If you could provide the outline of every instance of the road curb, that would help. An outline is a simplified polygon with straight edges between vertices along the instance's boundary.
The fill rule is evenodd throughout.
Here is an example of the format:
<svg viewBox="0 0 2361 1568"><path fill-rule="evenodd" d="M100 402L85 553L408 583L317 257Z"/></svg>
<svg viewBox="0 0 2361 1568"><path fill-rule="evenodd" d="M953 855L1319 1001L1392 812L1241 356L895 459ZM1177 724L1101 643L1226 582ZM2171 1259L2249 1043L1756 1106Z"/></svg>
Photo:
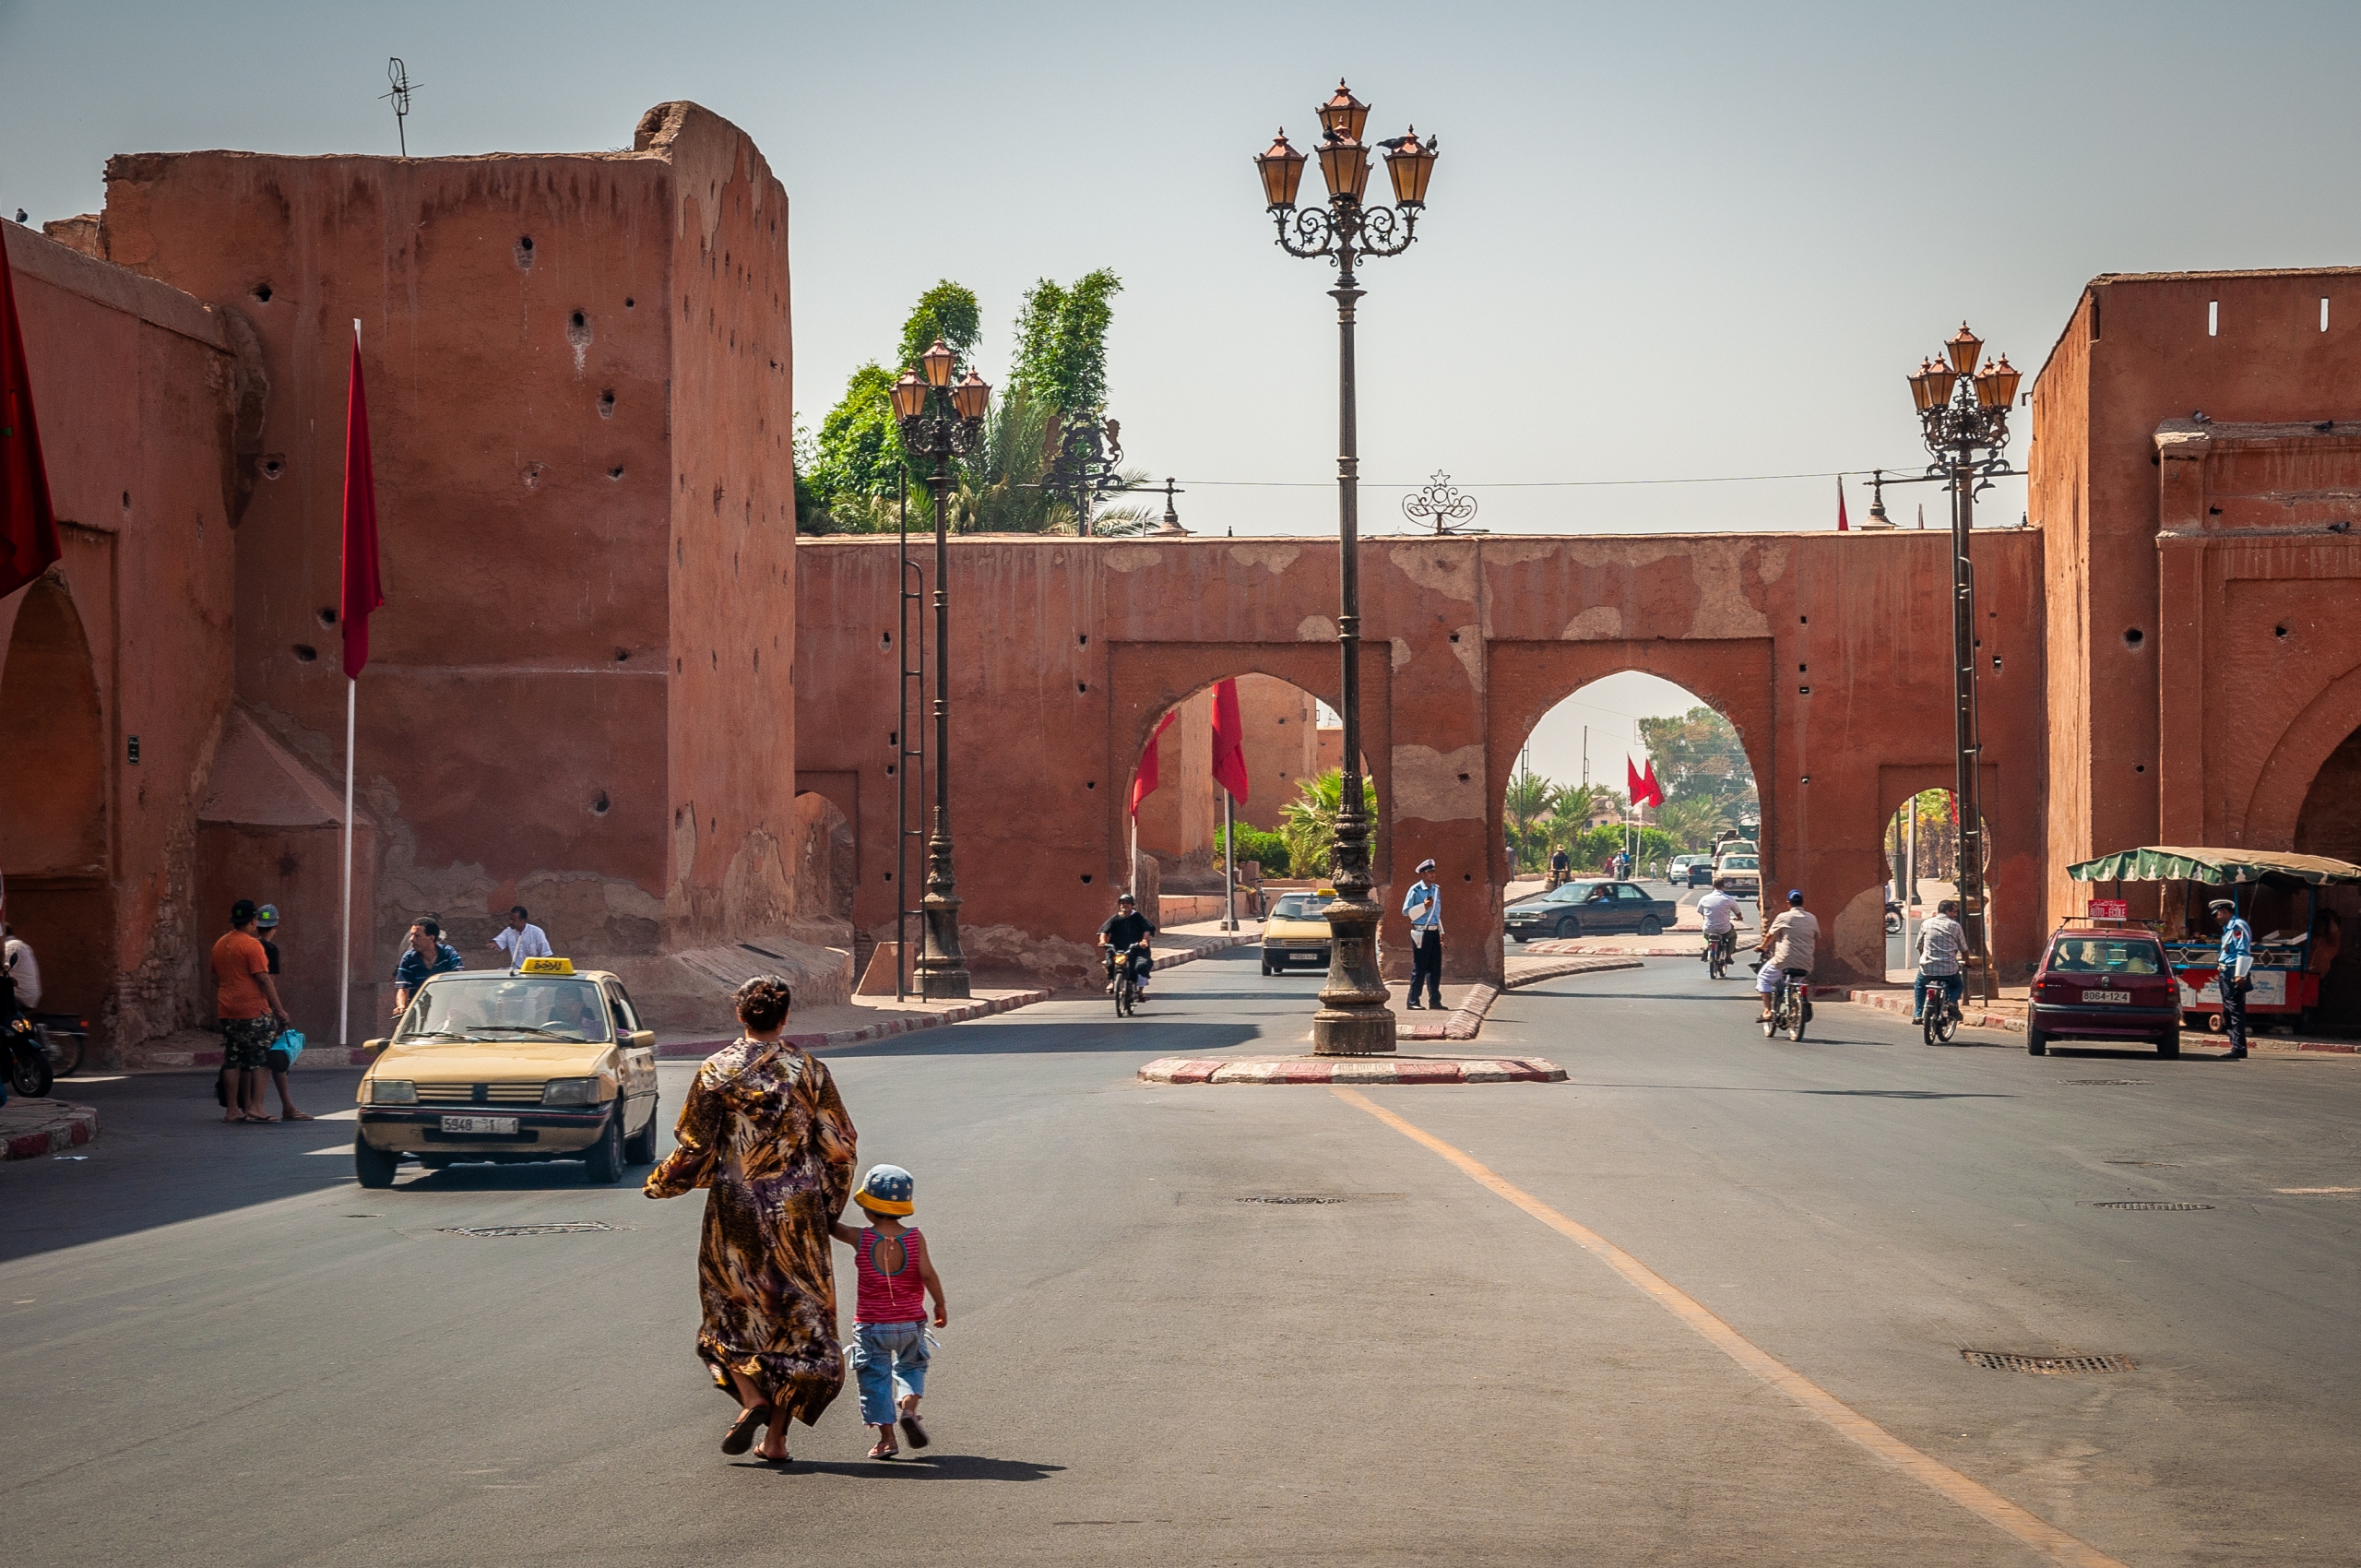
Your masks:
<svg viewBox="0 0 2361 1568"><path fill-rule="evenodd" d="M1660 945L1638 948L1584 942L1581 939L1547 939L1524 944L1517 951L1546 956L1576 955L1638 957L1700 957L1703 950L1701 932L1697 944L1683 946Z"/></svg>
<svg viewBox="0 0 2361 1568"><path fill-rule="evenodd" d="M1841 1000L1908 1017L1914 1011L1911 992L1857 989L1845 992ZM1978 1011L1971 1013L1963 1007L1961 1027L2007 1030L2023 1033L2027 1026L2023 1016Z"/></svg>
<svg viewBox="0 0 2361 1568"><path fill-rule="evenodd" d="M1547 966L1509 975L1506 979L1502 990L1514 990L1569 975L1623 970L1645 968L1638 956L1619 956L1615 958L1593 958Z"/></svg>
<svg viewBox="0 0 2361 1568"><path fill-rule="evenodd" d="M2299 1053L2361 1054L2361 1042L2319 1040L2280 1039L2249 1032L2249 1051ZM1912 1011L1912 993L1906 991L1880 990L1854 990L1845 992L1841 1000L1908 1017ZM2023 1015L1980 1012L1963 1014L1963 1027L1994 1029L2023 1034L2028 1023ZM2213 1032L2183 1029L2184 1041L2207 1043L2226 1049L2226 1038ZM2070 1048L2072 1042L2060 1039L2058 1043Z"/></svg>
<svg viewBox="0 0 2361 1568"><path fill-rule="evenodd" d="M98 1113L93 1107L61 1101L41 1100L12 1100L7 1108L0 1110L0 1135L6 1135L5 1152L0 1152L0 1159L11 1160L35 1158L89 1143L98 1134ZM31 1124L18 1126L18 1119L29 1117Z"/></svg>
<svg viewBox="0 0 2361 1568"><path fill-rule="evenodd" d="M1565 1082L1565 1070L1539 1058L1458 1058L1316 1057L1202 1059L1173 1057L1149 1062L1138 1070L1139 1080L1149 1084L1236 1086L1270 1085L1330 1085L1407 1086L1512 1082Z"/></svg>

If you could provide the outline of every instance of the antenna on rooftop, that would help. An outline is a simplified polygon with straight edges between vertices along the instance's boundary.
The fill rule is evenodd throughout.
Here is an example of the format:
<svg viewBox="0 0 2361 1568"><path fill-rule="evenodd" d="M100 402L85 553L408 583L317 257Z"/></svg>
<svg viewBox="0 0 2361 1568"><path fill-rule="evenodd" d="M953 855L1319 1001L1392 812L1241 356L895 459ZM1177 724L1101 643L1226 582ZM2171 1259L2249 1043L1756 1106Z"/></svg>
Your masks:
<svg viewBox="0 0 2361 1568"><path fill-rule="evenodd" d="M410 94L415 87L422 85L411 82L408 77L406 65L400 57L389 57L387 71L391 90L380 97L391 101L396 118L402 158L407 158L405 119L410 108Z"/></svg>

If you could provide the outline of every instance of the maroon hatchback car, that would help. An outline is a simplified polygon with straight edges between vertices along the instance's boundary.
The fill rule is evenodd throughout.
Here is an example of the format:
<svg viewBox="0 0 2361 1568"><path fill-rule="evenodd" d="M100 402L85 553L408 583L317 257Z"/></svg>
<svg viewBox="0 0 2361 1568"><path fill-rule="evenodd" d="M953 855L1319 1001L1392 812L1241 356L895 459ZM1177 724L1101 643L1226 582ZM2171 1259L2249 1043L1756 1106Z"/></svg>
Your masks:
<svg viewBox="0 0 2361 1568"><path fill-rule="evenodd" d="M2029 1053L2043 1056L2051 1043L2077 1043L2086 1040L2138 1040L2153 1044L2161 1056L2178 1055L2180 1013L2177 983L2159 938L2142 929L2070 927L2056 932L2031 986L2027 1037Z"/></svg>

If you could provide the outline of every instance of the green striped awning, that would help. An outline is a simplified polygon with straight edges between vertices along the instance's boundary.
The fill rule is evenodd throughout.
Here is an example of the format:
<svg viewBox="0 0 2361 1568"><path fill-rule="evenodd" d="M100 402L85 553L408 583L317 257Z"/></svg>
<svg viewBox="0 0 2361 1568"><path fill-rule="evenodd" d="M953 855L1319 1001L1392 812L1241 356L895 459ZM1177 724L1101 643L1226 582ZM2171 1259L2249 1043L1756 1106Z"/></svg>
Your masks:
<svg viewBox="0 0 2361 1568"><path fill-rule="evenodd" d="M2069 879L2081 883L2185 880L2211 884L2253 883L2273 874L2317 885L2361 885L2361 865L2322 857L2287 853L2266 853L2211 848L2142 847L2069 866Z"/></svg>

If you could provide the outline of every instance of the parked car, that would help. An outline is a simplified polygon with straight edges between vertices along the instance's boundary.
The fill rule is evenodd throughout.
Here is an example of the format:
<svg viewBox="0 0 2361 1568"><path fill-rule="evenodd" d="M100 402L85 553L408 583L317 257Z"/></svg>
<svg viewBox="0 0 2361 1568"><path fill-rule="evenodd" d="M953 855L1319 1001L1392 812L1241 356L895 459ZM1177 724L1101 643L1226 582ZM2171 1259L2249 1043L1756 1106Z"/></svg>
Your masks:
<svg viewBox="0 0 2361 1568"><path fill-rule="evenodd" d="M1677 885L1687 885L1691 869L1701 861L1710 863L1710 856L1692 854L1682 854L1672 857L1667 865L1666 879Z"/></svg>
<svg viewBox="0 0 2361 1568"><path fill-rule="evenodd" d="M1511 906L1503 912L1506 934L1518 941L1626 932L1655 936L1674 923L1679 908L1674 900L1655 898L1634 882L1582 879Z"/></svg>
<svg viewBox="0 0 2361 1568"><path fill-rule="evenodd" d="M1297 960L1306 960L1324 969L1329 964L1332 932L1323 910L1336 897L1333 888L1322 888L1315 892L1289 894L1280 898L1264 919L1262 947L1262 971L1265 976L1282 972Z"/></svg>
<svg viewBox="0 0 2361 1568"><path fill-rule="evenodd" d="M2153 1042L2161 1057L2178 1055L2181 1016L2178 984L2160 939L2145 930L2070 925L2056 931L2031 984L2027 1036L2028 1053L2043 1056L2051 1043L2104 1039Z"/></svg>
<svg viewBox="0 0 2361 1568"><path fill-rule="evenodd" d="M1688 868L1685 877L1685 885L1692 887L1712 885L1714 864L1710 857L1700 857Z"/></svg>
<svg viewBox="0 0 2361 1568"><path fill-rule="evenodd" d="M1761 898L1759 856L1750 852L1741 854L1726 854L1716 861L1711 880L1714 887L1735 897Z"/></svg>

